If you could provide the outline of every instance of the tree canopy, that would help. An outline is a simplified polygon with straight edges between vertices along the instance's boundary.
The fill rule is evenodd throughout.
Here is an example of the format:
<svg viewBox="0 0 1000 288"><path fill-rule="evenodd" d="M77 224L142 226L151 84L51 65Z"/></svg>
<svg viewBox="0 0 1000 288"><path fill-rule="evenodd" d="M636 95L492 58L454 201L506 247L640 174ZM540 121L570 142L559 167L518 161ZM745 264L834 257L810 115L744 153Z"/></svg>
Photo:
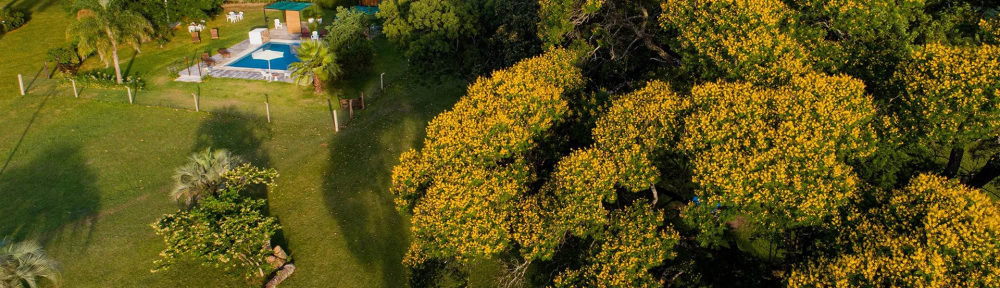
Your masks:
<svg viewBox="0 0 1000 288"><path fill-rule="evenodd" d="M884 204L867 211L852 210L846 221L857 222L845 228L832 246L841 247L842 252L833 256L816 259L791 271L788 281L790 287L855 286L942 287L971 286L988 287L1000 285L1000 245L996 240L1000 233L1000 208L995 201L979 191L937 175L919 175L903 190L877 195Z"/></svg>
<svg viewBox="0 0 1000 288"><path fill-rule="evenodd" d="M733 278L752 285L827 286L993 286L996 272L989 224L997 209L993 183L1000 175L1000 88L998 78L998 4L986 1L886 0L775 0L647 1L555 0L537 2L534 34L538 46L548 51L478 79L456 105L430 122L422 150L405 152L393 172L393 191L400 211L411 213L413 242L405 263L412 267L435 261L447 263L495 260L505 264L501 284L576 287L728 286ZM413 52L447 55L493 38L496 34L482 20L495 6L488 1L411 0L383 2L389 37Z"/></svg>

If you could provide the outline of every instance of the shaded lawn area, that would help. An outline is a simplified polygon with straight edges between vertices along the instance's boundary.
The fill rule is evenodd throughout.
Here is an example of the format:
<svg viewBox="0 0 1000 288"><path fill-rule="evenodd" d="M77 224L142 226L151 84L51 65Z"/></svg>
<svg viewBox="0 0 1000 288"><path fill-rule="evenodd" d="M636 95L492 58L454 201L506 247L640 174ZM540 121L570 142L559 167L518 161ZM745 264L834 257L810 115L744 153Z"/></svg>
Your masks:
<svg viewBox="0 0 1000 288"><path fill-rule="evenodd" d="M388 188L391 169L401 152L420 143L427 120L452 105L464 91L464 81L447 79L428 84L418 75L405 76L405 60L383 39L376 44L380 51L371 70L348 77L321 96L291 84L213 78L201 84L173 82L165 68L173 59L244 39L243 33L222 33L225 40L209 41L205 31L202 44L192 45L185 29L163 48L143 46L143 52L133 59L122 59L131 75L143 75L149 88L136 94L137 105L128 105L124 92L87 89L75 100L71 90L39 75L23 98L17 94L16 73L35 76L47 50L65 42L64 30L72 20L59 3L32 6L32 19L26 26L0 37L0 46L13 61L0 62L0 166L0 195L9 201L0 210L0 235L11 235L16 239L40 239L54 258L62 263L63 287L245 287L247 283L220 270L186 262L160 273L149 273L164 244L148 225L160 216L178 209L168 198L173 170L191 153L207 147L230 149L258 165L279 170L278 187L270 193L270 212L281 220L284 244L292 254L298 269L282 287L406 287L406 269L399 263L408 246L408 220L395 211ZM356 111L356 119L338 134L334 133L326 99L346 95L354 98L361 91L375 91L382 71L391 89L381 98L368 99L369 111ZM263 22L259 10L245 9L248 18L239 24L245 30ZM190 92L202 94L202 112L180 109L192 107ZM265 96L270 100L274 123L267 123L262 103ZM103 68L94 57L86 62L83 69ZM347 121L346 111L341 111L341 125ZM209 23L225 23L224 16Z"/></svg>

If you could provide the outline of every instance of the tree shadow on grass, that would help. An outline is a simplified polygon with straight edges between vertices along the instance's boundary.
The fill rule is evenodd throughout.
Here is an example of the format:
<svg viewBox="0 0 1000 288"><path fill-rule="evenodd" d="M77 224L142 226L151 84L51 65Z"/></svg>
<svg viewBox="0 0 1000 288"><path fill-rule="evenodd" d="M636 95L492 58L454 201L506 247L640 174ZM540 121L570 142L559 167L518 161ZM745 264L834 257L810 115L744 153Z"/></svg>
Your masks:
<svg viewBox="0 0 1000 288"><path fill-rule="evenodd" d="M0 212L0 235L10 235L15 239L38 238L43 242L57 230L64 227L73 229L72 233L90 233L91 226L88 220L99 212L99 194L95 183L96 175L90 169L85 158L80 152L80 144L63 142L51 145L28 162L20 165L14 164L0 176L0 195L6 203Z"/></svg>
<svg viewBox="0 0 1000 288"><path fill-rule="evenodd" d="M201 123L197 133L195 144L192 148L192 152L198 152L203 151L207 148L218 149L226 149L248 161L256 167L269 168L271 164L269 156L262 146L264 141L271 138L272 134L271 127L267 122L266 118L239 111L234 107L230 106L209 114L206 120Z"/></svg>
<svg viewBox="0 0 1000 288"><path fill-rule="evenodd" d="M426 123L444 109L451 106L463 91L460 87L419 91L413 87L402 88L396 87L381 97L370 101L367 110L355 112L355 120L340 122L347 127L331 137L329 149L330 160L324 172L323 192L326 205L338 223L352 255L376 276L381 272L382 282L374 286L401 287L407 284L407 270L401 263L409 245L408 219L397 212L389 189L391 185L391 170L398 162L399 155L410 147L416 147L422 143Z"/></svg>
<svg viewBox="0 0 1000 288"><path fill-rule="evenodd" d="M269 154L262 146L264 141L272 137L271 126L264 117L242 112L234 107L230 106L212 113L201 124L196 133L197 137L191 153L201 152L208 148L217 149L226 149L257 167L270 168L271 164ZM267 187L259 185L251 188L249 194L251 198L267 199ZM283 231L279 230L275 236L273 245L282 246L287 252L291 252L285 239ZM267 207L264 212L271 211Z"/></svg>

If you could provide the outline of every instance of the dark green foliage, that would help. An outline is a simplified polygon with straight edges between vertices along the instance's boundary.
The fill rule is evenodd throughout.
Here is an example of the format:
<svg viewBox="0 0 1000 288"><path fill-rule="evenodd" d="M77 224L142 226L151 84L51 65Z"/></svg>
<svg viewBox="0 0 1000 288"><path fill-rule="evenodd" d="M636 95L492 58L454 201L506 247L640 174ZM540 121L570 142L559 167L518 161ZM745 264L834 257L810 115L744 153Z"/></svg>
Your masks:
<svg viewBox="0 0 1000 288"><path fill-rule="evenodd" d="M48 61L55 62L59 64L77 65L80 64L80 59L76 51L76 43L69 43L69 44L59 47L54 48L47 51Z"/></svg>
<svg viewBox="0 0 1000 288"><path fill-rule="evenodd" d="M316 18L321 18L323 15L323 8L321 5L315 4L301 11L301 19Z"/></svg>
<svg viewBox="0 0 1000 288"><path fill-rule="evenodd" d="M511 65L519 60L541 53L540 42L536 34L538 2L529 0L498 1L484 0L465 1L445 0L399 0L382 2L379 17L385 20L384 31L387 37L402 46L415 69L436 73L459 72L469 78Z"/></svg>
<svg viewBox="0 0 1000 288"><path fill-rule="evenodd" d="M127 76L122 79L123 82L120 85L117 81L114 73L105 71L105 69L101 69L73 75L67 75L67 76L63 84L67 86L71 85L69 80L72 79L76 81L77 87L82 88L110 89L115 90L126 90L126 86L130 88L134 91L138 91L145 88L145 81L141 78L137 76Z"/></svg>
<svg viewBox="0 0 1000 288"><path fill-rule="evenodd" d="M335 9L338 7L350 7L358 4L359 0L313 0L312 2L323 9Z"/></svg>
<svg viewBox="0 0 1000 288"><path fill-rule="evenodd" d="M130 0L125 2L124 9L134 11L140 14L152 24L155 31L156 38L164 39L172 34L171 28L174 23L178 23L182 26L187 23L208 20L224 11L221 6L225 0Z"/></svg>
<svg viewBox="0 0 1000 288"><path fill-rule="evenodd" d="M20 27L25 24L26 21L24 13L7 8L2 8L4 9L0 9L0 33L5 33L11 31Z"/></svg>
<svg viewBox="0 0 1000 288"><path fill-rule="evenodd" d="M369 38L370 32L369 28L375 20L373 16L353 9L349 9L341 7L337 9L337 20L327 27L328 35L325 39L338 60L338 64L341 68L343 73L350 74L356 73L368 67L374 58L375 50L374 44Z"/></svg>
<svg viewBox="0 0 1000 288"><path fill-rule="evenodd" d="M166 2L159 0L134 0L127 2L127 8L143 14L149 20L157 24L169 24L173 22L179 22L183 23L204 20L216 15L223 11L221 5L225 0L170 0Z"/></svg>

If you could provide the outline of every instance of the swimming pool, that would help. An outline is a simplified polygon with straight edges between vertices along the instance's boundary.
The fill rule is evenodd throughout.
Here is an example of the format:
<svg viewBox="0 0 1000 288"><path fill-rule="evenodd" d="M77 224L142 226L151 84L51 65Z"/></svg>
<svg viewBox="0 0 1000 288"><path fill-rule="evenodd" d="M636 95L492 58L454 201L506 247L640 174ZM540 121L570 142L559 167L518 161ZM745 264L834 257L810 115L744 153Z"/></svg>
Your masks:
<svg viewBox="0 0 1000 288"><path fill-rule="evenodd" d="M258 69L268 69L268 61L255 59L252 56L253 53L264 49L268 50L279 51L284 53L283 57L271 60L270 61L270 69L277 70L287 70L289 65L292 63L301 62L297 55L292 53L293 47L297 49L300 45L296 44L292 44L269 42L249 53L237 60L225 66Z"/></svg>

